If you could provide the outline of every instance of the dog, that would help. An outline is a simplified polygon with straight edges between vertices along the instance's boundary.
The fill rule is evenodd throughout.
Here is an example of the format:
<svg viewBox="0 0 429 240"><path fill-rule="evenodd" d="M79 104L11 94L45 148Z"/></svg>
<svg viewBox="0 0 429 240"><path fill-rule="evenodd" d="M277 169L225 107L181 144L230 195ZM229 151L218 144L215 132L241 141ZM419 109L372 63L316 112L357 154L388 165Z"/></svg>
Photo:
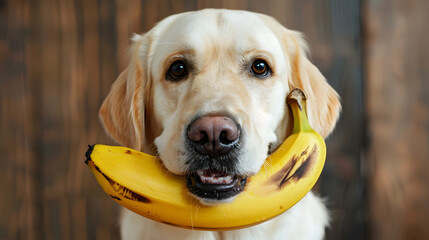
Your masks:
<svg viewBox="0 0 429 240"><path fill-rule="evenodd" d="M307 111L310 123L314 129L324 137L328 136L335 126L341 107L338 95L307 57L308 48L301 33L287 29L270 16L239 10L205 9L198 11L182 13L170 16L160 22L147 33L133 36L129 53L130 59L128 67L120 74L100 108L100 119L107 133L119 144L159 156L167 170L179 175L185 175L204 184L217 184L221 187L230 187L233 182L241 182L259 171L267 156L275 150L291 132L293 123L291 113L286 104L286 96L294 88L301 88L307 95ZM144 218L127 210L123 210L120 225L122 239L318 239L322 239L329 221L329 215L322 199L309 192L301 201L280 216L258 225L244 229L220 232L190 230L173 227ZM233 201L240 191L228 191L215 195L205 188L189 187L189 193L201 204L212 205Z"/></svg>

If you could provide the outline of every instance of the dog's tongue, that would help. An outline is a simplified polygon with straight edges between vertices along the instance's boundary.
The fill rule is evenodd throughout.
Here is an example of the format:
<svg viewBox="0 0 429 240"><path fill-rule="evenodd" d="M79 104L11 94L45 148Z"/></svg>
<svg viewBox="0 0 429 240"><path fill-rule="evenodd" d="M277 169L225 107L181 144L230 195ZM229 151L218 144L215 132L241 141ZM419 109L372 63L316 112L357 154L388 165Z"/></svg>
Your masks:
<svg viewBox="0 0 429 240"><path fill-rule="evenodd" d="M200 170L196 172L200 179L203 184L230 184L233 180L232 176L219 171L209 170Z"/></svg>

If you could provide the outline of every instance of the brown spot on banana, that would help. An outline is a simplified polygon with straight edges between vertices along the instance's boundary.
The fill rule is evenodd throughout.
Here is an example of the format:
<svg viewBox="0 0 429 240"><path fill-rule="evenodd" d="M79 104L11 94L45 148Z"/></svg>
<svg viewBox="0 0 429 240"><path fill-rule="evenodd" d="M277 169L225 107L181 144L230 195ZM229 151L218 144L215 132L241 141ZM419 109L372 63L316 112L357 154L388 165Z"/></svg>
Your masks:
<svg viewBox="0 0 429 240"><path fill-rule="evenodd" d="M109 194L110 197L119 201L123 200L122 199L113 195Z"/></svg>
<svg viewBox="0 0 429 240"><path fill-rule="evenodd" d="M115 196L110 195L113 199L123 200L119 197L123 197L130 200L146 203L151 203L151 200L148 198L129 189L123 186L116 182L101 171L98 166L96 166L94 162L89 158L86 161L87 164L92 166L108 181L112 188L119 195Z"/></svg>
<svg viewBox="0 0 429 240"><path fill-rule="evenodd" d="M145 203L149 203L151 202L148 198L129 189L119 184L107 176L103 173L102 172L103 175L110 184L113 189L118 193L118 195L130 200L137 201Z"/></svg>
<svg viewBox="0 0 429 240"><path fill-rule="evenodd" d="M277 186L276 189L281 190L285 186L290 183L294 181L299 181L301 178L306 177L313 167L317 159L317 155L318 153L316 144L314 145L309 153L309 146L299 155L294 155L290 161L281 169L276 173L269 179L269 183Z"/></svg>

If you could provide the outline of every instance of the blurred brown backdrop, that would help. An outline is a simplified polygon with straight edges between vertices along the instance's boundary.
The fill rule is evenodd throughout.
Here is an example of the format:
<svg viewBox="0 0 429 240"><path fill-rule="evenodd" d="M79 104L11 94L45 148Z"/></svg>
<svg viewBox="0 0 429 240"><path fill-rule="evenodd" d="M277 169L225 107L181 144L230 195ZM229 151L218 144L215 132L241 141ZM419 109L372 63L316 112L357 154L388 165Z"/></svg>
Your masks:
<svg viewBox="0 0 429 240"><path fill-rule="evenodd" d="M429 239L429 125L429 43L427 25L429 1L421 0L321 0L317 1L301 0L274 1L244 0L233 1L173 0L150 1L146 0L101 0L97 1L73 0L0 0L0 150L1 156L0 239L118 239L118 205L104 194L84 164L84 153L89 143L114 143L105 136L98 120L97 111L111 84L126 64L126 52L131 34L145 32L161 19L174 13L210 7L251 10L273 16L289 28L305 32L310 45L312 59L342 98L343 112L337 128L328 141L328 160L317 189L325 197L332 213L332 226L327 232L327 239Z"/></svg>

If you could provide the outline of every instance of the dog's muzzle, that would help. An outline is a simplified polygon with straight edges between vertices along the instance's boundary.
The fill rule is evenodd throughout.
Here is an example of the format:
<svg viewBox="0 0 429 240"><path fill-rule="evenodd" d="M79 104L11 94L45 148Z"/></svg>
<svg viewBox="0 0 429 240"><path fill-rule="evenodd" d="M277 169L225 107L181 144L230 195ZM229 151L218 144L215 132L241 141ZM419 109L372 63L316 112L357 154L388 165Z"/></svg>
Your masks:
<svg viewBox="0 0 429 240"><path fill-rule="evenodd" d="M213 200L225 200L236 195L244 189L247 179L234 174L237 154L240 147L241 128L232 118L221 115L206 115L198 118L191 122L187 129L187 137L188 147L191 158L189 162L189 172L187 180L187 184L190 192L199 198Z"/></svg>

